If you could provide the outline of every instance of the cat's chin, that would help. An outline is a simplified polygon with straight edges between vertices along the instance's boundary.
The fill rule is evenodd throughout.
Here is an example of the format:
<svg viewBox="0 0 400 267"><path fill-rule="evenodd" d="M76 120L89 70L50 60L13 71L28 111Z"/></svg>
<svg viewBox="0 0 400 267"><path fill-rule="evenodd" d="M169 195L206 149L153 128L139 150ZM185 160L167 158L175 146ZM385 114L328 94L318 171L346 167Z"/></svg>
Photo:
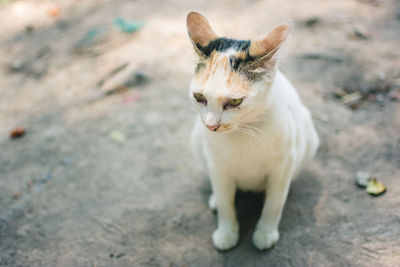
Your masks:
<svg viewBox="0 0 400 267"><path fill-rule="evenodd" d="M233 128L231 128L224 130L220 130L215 133L219 133L223 134L232 132Z"/></svg>

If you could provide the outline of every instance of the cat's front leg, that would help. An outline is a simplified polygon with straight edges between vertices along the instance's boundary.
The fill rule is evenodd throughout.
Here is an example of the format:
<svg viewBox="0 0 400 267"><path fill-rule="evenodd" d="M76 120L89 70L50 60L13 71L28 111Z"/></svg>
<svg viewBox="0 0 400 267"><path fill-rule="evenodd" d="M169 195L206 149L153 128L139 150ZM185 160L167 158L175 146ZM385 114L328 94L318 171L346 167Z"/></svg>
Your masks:
<svg viewBox="0 0 400 267"><path fill-rule="evenodd" d="M215 200L218 212L218 225L212 236L213 242L215 247L220 250L227 250L233 247L237 244L239 237L239 225L236 217L234 205L234 201L236 189L234 181L227 176L223 174L216 171L211 171L211 179L213 190L213 196Z"/></svg>
<svg viewBox="0 0 400 267"><path fill-rule="evenodd" d="M278 168L267 178L266 187L266 197L261 217L258 222L253 237L253 243L258 249L262 250L271 248L279 239L279 233L278 228L282 213L286 200L293 174L292 159L286 159L284 164Z"/></svg>

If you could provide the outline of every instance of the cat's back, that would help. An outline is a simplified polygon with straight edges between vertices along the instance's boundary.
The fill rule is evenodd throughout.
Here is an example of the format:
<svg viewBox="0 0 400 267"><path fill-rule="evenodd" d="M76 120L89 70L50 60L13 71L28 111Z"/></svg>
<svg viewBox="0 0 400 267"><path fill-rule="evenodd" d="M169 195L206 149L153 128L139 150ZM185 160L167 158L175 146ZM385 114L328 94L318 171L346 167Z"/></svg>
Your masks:
<svg viewBox="0 0 400 267"><path fill-rule="evenodd" d="M277 98L281 98L279 102L281 101L286 103L288 107L288 108L292 109L304 107L296 89L290 82L282 72L278 70L276 74L274 82L272 86L272 90L275 90L277 93Z"/></svg>
<svg viewBox="0 0 400 267"><path fill-rule="evenodd" d="M305 164L309 160L313 158L320 143L319 138L312 119L311 113L307 107L302 102L296 89L282 73L278 71L276 77L276 90L281 93L280 95L284 104L288 118L284 118L291 122L290 132L295 141L295 147L297 152L301 155L302 161L301 166Z"/></svg>
<svg viewBox="0 0 400 267"><path fill-rule="evenodd" d="M312 121L310 112L308 108L304 105L299 96L298 92L294 86L290 82L282 72L277 71L275 79L271 89L275 91L274 97L276 98L275 105L275 109L281 113L285 113L290 116L296 126L302 128L304 127L309 128L309 123L313 124ZM289 118L282 118L282 120L286 120Z"/></svg>

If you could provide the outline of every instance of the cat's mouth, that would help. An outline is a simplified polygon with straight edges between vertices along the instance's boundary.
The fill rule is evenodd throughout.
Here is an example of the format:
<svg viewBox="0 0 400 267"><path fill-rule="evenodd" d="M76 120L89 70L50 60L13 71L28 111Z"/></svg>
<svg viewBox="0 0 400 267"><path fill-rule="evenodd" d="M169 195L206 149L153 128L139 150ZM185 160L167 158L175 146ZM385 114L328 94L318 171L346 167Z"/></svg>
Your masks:
<svg viewBox="0 0 400 267"><path fill-rule="evenodd" d="M215 133L227 132L233 129L233 126L232 126L228 124L220 124L220 125L215 131L211 131Z"/></svg>

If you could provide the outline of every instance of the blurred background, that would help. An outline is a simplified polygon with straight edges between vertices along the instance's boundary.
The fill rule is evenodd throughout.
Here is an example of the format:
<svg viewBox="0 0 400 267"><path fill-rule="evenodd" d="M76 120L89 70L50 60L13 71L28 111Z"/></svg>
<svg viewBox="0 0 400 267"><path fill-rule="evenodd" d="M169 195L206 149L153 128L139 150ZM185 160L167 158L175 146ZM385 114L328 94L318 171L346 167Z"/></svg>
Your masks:
<svg viewBox="0 0 400 267"><path fill-rule="evenodd" d="M400 262L400 111L400 2L395 0L217 0L213 1L153 0L19 0L0 0L0 266L258 266L363 265L394 266ZM194 115L187 97L189 84L197 58L187 37L185 18L189 11L198 11L207 17L218 35L240 39L261 38L282 21L291 18L296 26L281 53L280 68L294 85L313 115L322 143L315 161L309 165L292 186L280 226L281 241L269 252L259 252L252 246L251 235L261 210L262 195L239 194L237 206L242 238L236 248L226 253L219 253L212 247L211 236L216 224L216 216L206 207L210 188L207 175L190 152L188 142ZM355 180L363 176L376 178L386 186L386 193L375 197L355 185Z"/></svg>

